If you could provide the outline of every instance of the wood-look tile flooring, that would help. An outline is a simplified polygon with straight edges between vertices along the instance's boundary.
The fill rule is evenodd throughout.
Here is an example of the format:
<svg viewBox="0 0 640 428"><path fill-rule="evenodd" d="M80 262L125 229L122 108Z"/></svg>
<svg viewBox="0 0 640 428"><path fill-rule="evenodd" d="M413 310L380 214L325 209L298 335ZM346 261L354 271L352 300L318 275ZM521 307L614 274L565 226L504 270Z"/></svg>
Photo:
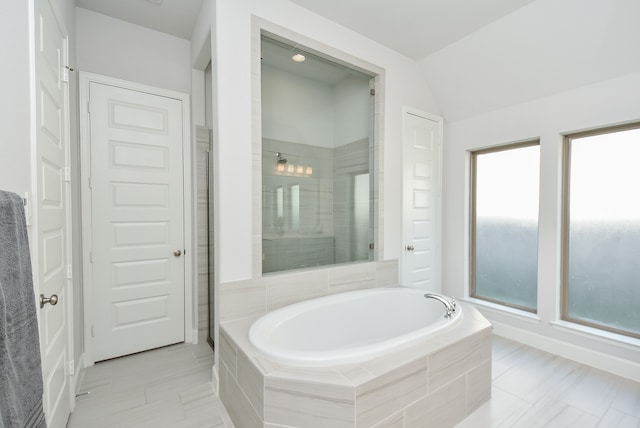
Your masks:
<svg viewBox="0 0 640 428"><path fill-rule="evenodd" d="M635 382L552 355L500 337L493 337L493 395L491 400L459 424L456 428L494 428L499 427L536 428L596 427L603 428L640 428L640 383ZM91 391L89 395L80 396L68 424L69 428L129 427L234 428L219 399L213 396L210 378L214 355L207 344L195 345L177 345L97 364L87 369L79 392Z"/></svg>
<svg viewBox="0 0 640 428"><path fill-rule="evenodd" d="M82 379L75 408L67 424L67 428L107 428L146 427L160 428L164 427L179 428L233 428L233 424L219 399L214 396L211 380L212 367L214 362L213 351L207 343L197 345L181 344L98 363L86 369ZM87 391L89 395L80 395Z"/></svg>
<svg viewBox="0 0 640 428"><path fill-rule="evenodd" d="M492 368L492 399L460 423L456 428L492 428L503 427L526 428L564 428L568 427L585 428L640 428L640 383L616 376L494 335L493 341Z"/></svg>

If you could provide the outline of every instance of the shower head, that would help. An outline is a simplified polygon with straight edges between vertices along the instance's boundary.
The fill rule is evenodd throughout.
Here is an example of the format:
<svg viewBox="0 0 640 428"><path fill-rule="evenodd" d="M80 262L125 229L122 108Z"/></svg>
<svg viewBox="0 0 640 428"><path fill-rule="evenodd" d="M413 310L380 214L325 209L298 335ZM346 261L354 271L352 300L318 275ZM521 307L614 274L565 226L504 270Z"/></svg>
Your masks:
<svg viewBox="0 0 640 428"><path fill-rule="evenodd" d="M277 151L276 157L277 155L277 163L280 164L285 164L287 163L287 159L282 157L282 153L278 152Z"/></svg>

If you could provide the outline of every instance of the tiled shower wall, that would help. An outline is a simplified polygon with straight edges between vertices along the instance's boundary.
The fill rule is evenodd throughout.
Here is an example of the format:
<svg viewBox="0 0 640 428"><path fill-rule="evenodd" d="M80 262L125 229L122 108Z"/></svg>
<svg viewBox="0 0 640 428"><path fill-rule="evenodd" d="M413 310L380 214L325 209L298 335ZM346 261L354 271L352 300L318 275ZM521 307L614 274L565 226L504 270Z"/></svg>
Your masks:
<svg viewBox="0 0 640 428"><path fill-rule="evenodd" d="M209 268L208 239L209 228L208 217L208 179L209 133L209 128L196 127L196 194L197 212L196 216L197 230L197 277L198 315L198 343L206 341L208 334L208 296L209 276L208 272Z"/></svg>
<svg viewBox="0 0 640 428"><path fill-rule="evenodd" d="M333 174L334 166L332 149L288 142L264 139L262 150L263 204L263 237L267 238L284 235L296 237L302 235L312 235L317 234L333 236ZM291 230L290 216L285 208L286 222L280 230L276 225L277 221L275 213L276 188L282 186L285 191L285 205L290 204L290 187L296 184L300 186L300 230ZM276 171L278 151L288 160L284 167L295 166L312 167L312 174Z"/></svg>
<svg viewBox="0 0 640 428"><path fill-rule="evenodd" d="M354 260L355 249L351 247L354 241L355 220L353 214L354 210L353 203L353 177L357 174L370 173L370 157L373 152L370 139L366 138L358 141L337 147L333 151L335 173L334 174L333 191L334 205L333 209L335 240L335 263L342 263ZM373 197L369 202L373 205ZM373 224L370 224L370 229L373 229ZM370 188L371 195L374 188Z"/></svg>
<svg viewBox="0 0 640 428"><path fill-rule="evenodd" d="M264 139L262 150L263 191L262 196L263 215L262 220L263 258L262 262L263 272L269 272L355 261L352 247L354 230L353 201L353 175L370 172L370 154L374 150L367 138L332 149L268 139ZM291 220L291 188L299 184L300 196L299 228L295 228ZM284 217L278 219L276 207L276 192L279 187L284 193ZM287 160L284 172L277 171L277 153ZM298 166L303 166L304 173L295 172ZM294 172L286 171L289 166L294 166ZM312 173L307 175L307 167L311 168ZM369 230L372 237L373 223Z"/></svg>

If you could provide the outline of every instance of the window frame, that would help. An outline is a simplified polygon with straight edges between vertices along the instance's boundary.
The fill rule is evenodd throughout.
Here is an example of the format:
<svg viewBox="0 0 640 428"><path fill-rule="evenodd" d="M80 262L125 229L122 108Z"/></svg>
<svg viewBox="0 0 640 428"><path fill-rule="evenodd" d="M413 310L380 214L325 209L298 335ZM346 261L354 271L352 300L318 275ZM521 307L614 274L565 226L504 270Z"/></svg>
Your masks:
<svg viewBox="0 0 640 428"><path fill-rule="evenodd" d="M629 337L640 338L640 333L636 333L597 323L569 316L569 285L570 231L570 212L571 142L575 139L601 135L630 130L636 130L640 129L640 122L627 123L629 124L616 125L584 131L567 134L563 135L562 156L562 186L561 195L562 199L561 206L562 211L561 218L561 271L560 294L560 319L567 322Z"/></svg>
<svg viewBox="0 0 640 428"><path fill-rule="evenodd" d="M468 250L469 264L469 283L468 287L469 297L500 305L534 314L538 314L538 305L536 301L536 308L531 308L521 305L484 296L478 295L476 291L476 259L475 255L476 247L476 232L477 214L476 210L477 200L477 159L478 155L494 153L510 150L535 146L540 146L540 139L534 139L511 143L493 147L470 151L470 199L469 204L470 208L469 213L470 217L469 224L469 246Z"/></svg>

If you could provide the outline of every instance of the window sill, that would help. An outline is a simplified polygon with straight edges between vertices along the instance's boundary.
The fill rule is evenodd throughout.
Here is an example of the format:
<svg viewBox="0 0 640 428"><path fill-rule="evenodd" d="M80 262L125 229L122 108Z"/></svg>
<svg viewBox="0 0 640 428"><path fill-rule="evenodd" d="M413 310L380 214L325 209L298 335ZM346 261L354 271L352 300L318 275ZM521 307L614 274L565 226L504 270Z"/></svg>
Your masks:
<svg viewBox="0 0 640 428"><path fill-rule="evenodd" d="M467 297L460 300L470 303L479 308L488 310L490 312L511 317L512 318L538 324L541 322L541 318L537 314L503 305L502 305L487 301L470 297Z"/></svg>
<svg viewBox="0 0 640 428"><path fill-rule="evenodd" d="M625 347L629 349L636 350L640 349L640 339L635 338L607 331L562 320L548 322L552 327L559 330L573 334L578 334L586 338L599 340L599 341Z"/></svg>

